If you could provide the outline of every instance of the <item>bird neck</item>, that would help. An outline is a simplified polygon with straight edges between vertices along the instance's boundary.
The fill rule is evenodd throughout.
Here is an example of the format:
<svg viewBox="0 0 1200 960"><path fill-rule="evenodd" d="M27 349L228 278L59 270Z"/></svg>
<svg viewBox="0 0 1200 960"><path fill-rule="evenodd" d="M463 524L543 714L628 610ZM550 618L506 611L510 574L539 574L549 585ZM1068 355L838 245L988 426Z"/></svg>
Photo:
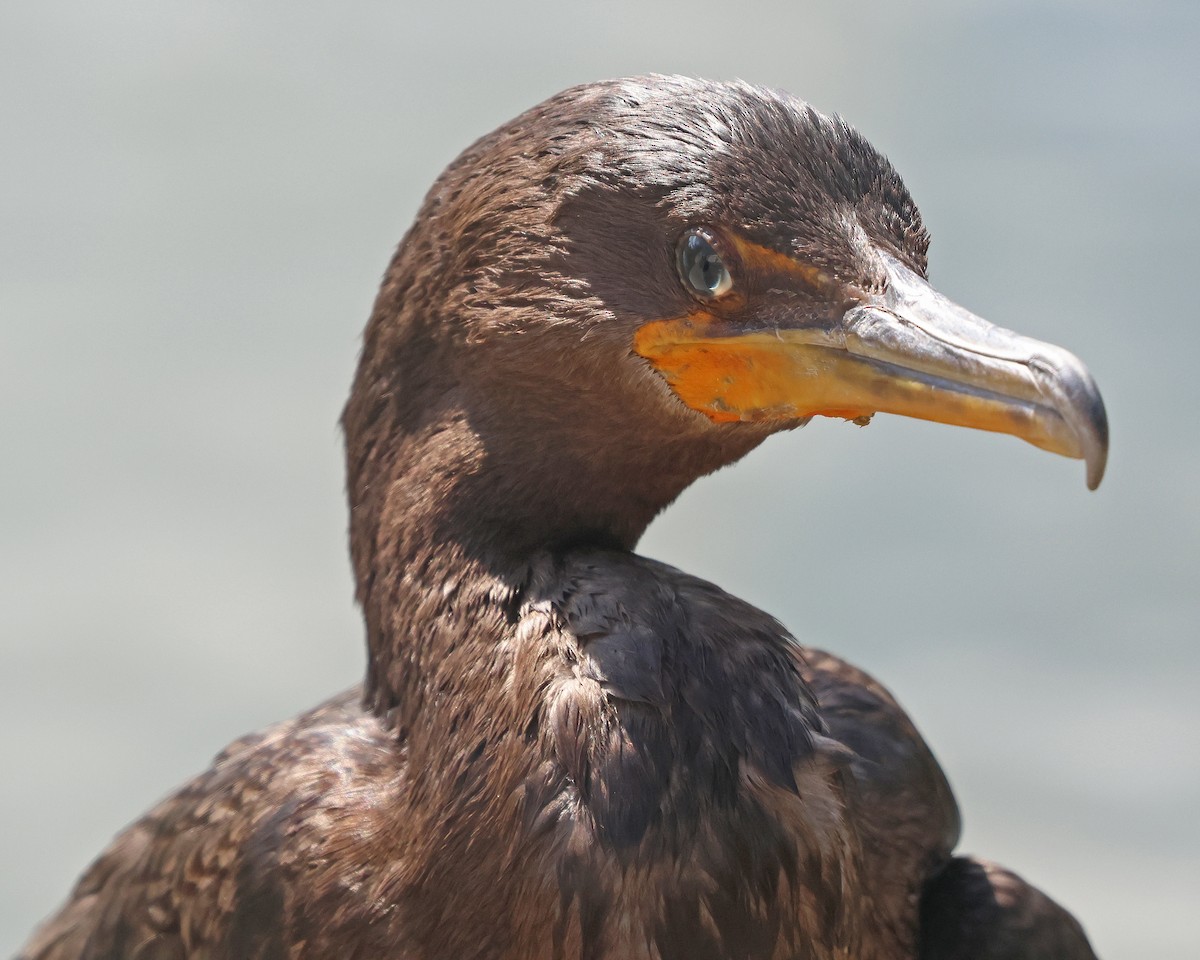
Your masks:
<svg viewBox="0 0 1200 960"><path fill-rule="evenodd" d="M628 465L602 477L595 462L542 435L537 441L511 434L452 403L426 409L407 423L402 409L385 410L371 418L346 418L351 510L351 549L368 641L367 703L412 742L421 730L436 739L452 726L440 713L491 692L487 675L470 679L495 660L496 648L513 632L531 565L543 557L586 544L630 550L655 514L687 484L685 479L638 484L636 478L649 472L646 464Z"/></svg>
<svg viewBox="0 0 1200 960"><path fill-rule="evenodd" d="M371 708L411 738L417 727L428 728L432 737L448 727L435 713L454 697L478 697L495 684L484 675L473 689L463 680L495 660L495 651L513 632L532 564L582 545L630 551L655 515L694 479L743 453L762 437L749 436L733 451L706 449L702 456L680 438L639 433L637 442L608 443L572 429L585 412L570 410L570 398L541 423L494 403L475 408L451 390L442 401L407 409L402 403L384 402L372 411L353 400L346 413L351 549L368 642L367 698Z"/></svg>

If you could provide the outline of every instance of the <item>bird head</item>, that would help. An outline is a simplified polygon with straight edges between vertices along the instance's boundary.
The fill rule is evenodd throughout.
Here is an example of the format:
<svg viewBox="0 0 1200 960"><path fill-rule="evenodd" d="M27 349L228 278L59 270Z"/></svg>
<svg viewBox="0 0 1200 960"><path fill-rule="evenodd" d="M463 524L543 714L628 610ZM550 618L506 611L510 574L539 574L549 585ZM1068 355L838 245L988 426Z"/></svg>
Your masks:
<svg viewBox="0 0 1200 960"><path fill-rule="evenodd" d="M691 480L739 457L769 434L826 415L865 424L875 413L891 413L1011 434L1052 452L1086 460L1089 487L1099 484L1106 458L1107 426L1100 394L1083 364L1067 351L993 326L941 296L927 281L928 236L914 202L891 164L849 126L788 95L744 84L649 77L580 86L552 98L468 148L438 180L389 270L368 331L356 395L395 405L401 432L446 414L472 425L481 461L503 466L489 474L495 484L523 469L539 478L545 502L575 503L576 527L620 528L614 538L626 543ZM351 400L346 422L378 420Z"/></svg>

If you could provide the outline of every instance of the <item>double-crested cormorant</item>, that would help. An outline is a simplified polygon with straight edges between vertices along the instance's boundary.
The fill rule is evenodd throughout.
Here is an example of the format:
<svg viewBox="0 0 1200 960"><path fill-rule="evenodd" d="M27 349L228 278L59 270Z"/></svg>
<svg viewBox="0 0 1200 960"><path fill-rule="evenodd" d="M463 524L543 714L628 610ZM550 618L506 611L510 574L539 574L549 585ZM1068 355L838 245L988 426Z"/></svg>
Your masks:
<svg viewBox="0 0 1200 960"><path fill-rule="evenodd" d="M746 85L656 77L580 86L546 101L467 149L436 182L389 267L368 326L345 416L351 547L370 653L365 686L227 748L208 770L119 836L21 954L28 960L296 960L520 958L1082 960L1093 956L1079 925L1043 895L1001 867L952 855L960 820L947 782L919 734L883 686L833 656L801 647L776 620L711 585L631 552L650 520L695 479L738 459L770 435L822 414L863 422L879 410L1004 432L1086 462L1089 487L1101 481L1107 441L1103 403L1086 369L1070 353L991 326L936 294L925 279L928 235L899 175L856 131L789 96Z"/></svg>

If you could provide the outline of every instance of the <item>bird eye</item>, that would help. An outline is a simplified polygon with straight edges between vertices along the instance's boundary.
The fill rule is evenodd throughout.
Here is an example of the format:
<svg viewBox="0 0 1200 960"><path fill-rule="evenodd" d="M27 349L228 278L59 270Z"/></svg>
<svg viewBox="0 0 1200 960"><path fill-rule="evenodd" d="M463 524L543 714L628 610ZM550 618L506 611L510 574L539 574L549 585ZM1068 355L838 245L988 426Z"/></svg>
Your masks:
<svg viewBox="0 0 1200 960"><path fill-rule="evenodd" d="M724 296L732 287L732 277L716 248L714 237L707 231L700 229L692 229L683 234L679 242L677 253L677 264L682 281L691 292L705 299L712 299Z"/></svg>

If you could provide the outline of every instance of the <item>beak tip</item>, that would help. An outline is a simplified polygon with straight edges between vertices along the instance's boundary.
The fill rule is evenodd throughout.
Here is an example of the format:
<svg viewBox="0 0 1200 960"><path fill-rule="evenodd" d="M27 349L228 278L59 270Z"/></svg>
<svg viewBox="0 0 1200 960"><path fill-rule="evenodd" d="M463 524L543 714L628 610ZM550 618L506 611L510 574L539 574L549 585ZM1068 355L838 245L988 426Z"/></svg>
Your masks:
<svg viewBox="0 0 1200 960"><path fill-rule="evenodd" d="M1086 421L1086 426L1083 444L1086 465L1088 489L1094 491L1099 487L1105 472L1109 442L1109 431L1106 412L1103 402L1093 384L1092 400Z"/></svg>
<svg viewBox="0 0 1200 960"><path fill-rule="evenodd" d="M1100 485L1105 473L1107 458L1107 443L1089 451L1086 457L1086 466L1087 486L1090 491L1095 491Z"/></svg>

